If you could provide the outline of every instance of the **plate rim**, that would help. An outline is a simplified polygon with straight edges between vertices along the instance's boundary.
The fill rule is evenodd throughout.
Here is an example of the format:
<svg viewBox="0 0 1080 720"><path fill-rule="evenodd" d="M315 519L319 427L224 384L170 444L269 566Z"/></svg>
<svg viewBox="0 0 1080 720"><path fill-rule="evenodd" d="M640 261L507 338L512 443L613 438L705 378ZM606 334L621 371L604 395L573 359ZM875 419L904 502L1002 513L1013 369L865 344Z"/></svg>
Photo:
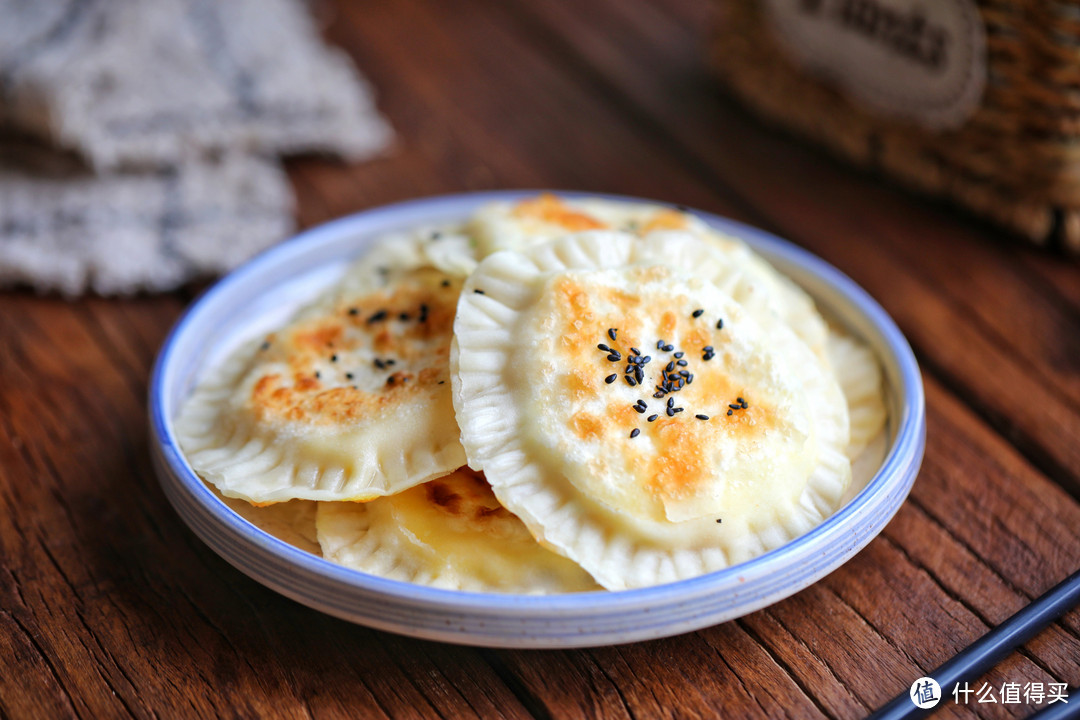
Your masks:
<svg viewBox="0 0 1080 720"><path fill-rule="evenodd" d="M182 519L216 552L261 583L311 606L317 599L293 596L240 564L197 529L178 503L166 480L186 490L196 509L223 526L217 529L252 544L251 551L269 555L286 564L295 564L333 586L344 584L346 592L362 592L415 610L457 613L472 617L513 618L524 614L534 620L592 619L634 611L660 611L664 605L687 603L725 591L732 582L757 589L753 596L766 601L746 609L746 613L791 595L844 564L882 530L904 501L918 472L925 447L925 397L917 361L906 339L886 311L863 289L835 267L809 251L758 228L708 212L630 196L578 191L534 189L472 192L420 197L371 208L312 227L262 252L214 283L189 304L170 330L156 357L148 390L150 443L155 455L155 469L171 503ZM287 263L289 258L311 251L312 246L355 235L358 243L378 231L370 228L396 217L441 210L464 217L479 204L532 197L541 191L572 198L586 197L676 207L691 213L714 227L746 241L755 250L802 267L857 310L879 336L878 352L888 349L888 360L899 372L897 431L893 443L873 478L849 502L815 528L781 546L745 562L704 575L646 588L539 596L440 589L375 576L337 564L294 547L253 526L216 498L188 465L172 431L172 419L164 416L164 403L173 350L192 323L229 289L254 280L269 267ZM777 587L762 583L774 569L792 565L795 558L844 540L841 534L869 510L877 510L871 530L844 549L822 570L792 581L784 571ZM464 642L470 633L463 628L442 633L413 632L408 634ZM340 613L313 605L318 609L343 617ZM384 628L408 633L396 625ZM662 637L663 632L642 637ZM373 623L348 617L355 622Z"/></svg>

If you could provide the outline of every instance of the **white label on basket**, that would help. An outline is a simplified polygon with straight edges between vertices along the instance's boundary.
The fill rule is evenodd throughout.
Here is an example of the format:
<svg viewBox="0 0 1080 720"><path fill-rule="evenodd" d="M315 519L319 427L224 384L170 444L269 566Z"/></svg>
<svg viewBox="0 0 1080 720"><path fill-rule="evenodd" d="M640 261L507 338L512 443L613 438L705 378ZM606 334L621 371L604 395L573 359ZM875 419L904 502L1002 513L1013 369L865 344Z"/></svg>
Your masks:
<svg viewBox="0 0 1080 720"><path fill-rule="evenodd" d="M973 0L766 0L774 28L783 46L804 69L840 86L849 96L887 114L908 118L932 129L954 129L963 123L979 104L986 82L986 47L983 23Z"/></svg>

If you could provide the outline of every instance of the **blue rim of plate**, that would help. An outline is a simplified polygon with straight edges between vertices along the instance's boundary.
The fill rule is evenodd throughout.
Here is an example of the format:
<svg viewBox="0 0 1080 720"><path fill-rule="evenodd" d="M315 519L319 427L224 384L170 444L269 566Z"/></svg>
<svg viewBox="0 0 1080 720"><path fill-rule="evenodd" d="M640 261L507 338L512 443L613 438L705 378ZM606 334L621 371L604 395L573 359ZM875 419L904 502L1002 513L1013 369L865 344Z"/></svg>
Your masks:
<svg viewBox="0 0 1080 720"><path fill-rule="evenodd" d="M520 616L543 622L577 618L584 622L623 617L626 612L692 606L695 600L745 587L747 613L791 595L843 564L880 532L906 497L921 465L925 442L925 403L920 371L909 344L884 309L851 279L814 254L764 231L703 211L686 209L709 224L748 243L781 268L803 268L819 286L847 302L865 321L863 331L876 334L875 350L891 357L882 359L897 395L894 438L883 463L865 488L822 524L780 547L738 565L693 578L641 589L540 596L469 592L439 589L379 577L341 566L294 547L250 525L213 495L185 461L165 412L172 352L195 318L230 289L303 252L309 246L349 236L362 243L382 226L408 227L410 216L420 212L462 219L478 206L491 201L511 201L549 191L564 197L593 197L625 202L666 204L627 196L571 191L514 190L466 193L419 198L366 210L310 229L258 255L211 286L187 308L166 337L152 370L148 400L154 462L168 497L192 530L228 561L273 589L331 614L376 626L429 638L482 644L536 647L552 643L505 643L498 634L478 641L447 623L447 630L410 632L405 623L414 611L437 610L468 617L511 618ZM351 607L330 605L338 588L359 590L386 604L386 623L360 621L350 616ZM685 625L670 617L617 635L629 640L670 635L715 623L689 619ZM228 556L207 538L208 531L221 531L248 544ZM288 576L298 571L324 587L290 591ZM783 560L808 559L819 549L824 557L801 575ZM880 510L869 522L857 523L869 507ZM600 641L568 644L601 645L608 634L598 628ZM188 515L181 508L198 510L200 520ZM400 619L393 618L394 608L403 608ZM268 565L267 553L281 566ZM180 486L166 484L165 473ZM726 612L724 619L746 613Z"/></svg>

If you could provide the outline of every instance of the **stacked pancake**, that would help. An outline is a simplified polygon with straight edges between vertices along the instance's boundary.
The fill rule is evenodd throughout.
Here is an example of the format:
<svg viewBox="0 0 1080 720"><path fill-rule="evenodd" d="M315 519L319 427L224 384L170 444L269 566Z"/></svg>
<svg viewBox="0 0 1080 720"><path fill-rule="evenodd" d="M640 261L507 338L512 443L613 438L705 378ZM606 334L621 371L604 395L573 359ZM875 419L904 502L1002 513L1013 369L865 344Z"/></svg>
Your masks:
<svg viewBox="0 0 1080 720"><path fill-rule="evenodd" d="M652 205L545 196L489 206L461 226L423 229L385 239L355 264L344 281L278 331L238 350L226 363L207 371L176 419L182 446L192 467L246 518L303 548L315 548L334 562L388 578L466 591L551 593L643 587L699 575L747 560L807 532L837 509L852 479L852 463L881 431L886 419L879 366L864 344L825 321L809 296L741 242L718 232L690 213Z"/></svg>

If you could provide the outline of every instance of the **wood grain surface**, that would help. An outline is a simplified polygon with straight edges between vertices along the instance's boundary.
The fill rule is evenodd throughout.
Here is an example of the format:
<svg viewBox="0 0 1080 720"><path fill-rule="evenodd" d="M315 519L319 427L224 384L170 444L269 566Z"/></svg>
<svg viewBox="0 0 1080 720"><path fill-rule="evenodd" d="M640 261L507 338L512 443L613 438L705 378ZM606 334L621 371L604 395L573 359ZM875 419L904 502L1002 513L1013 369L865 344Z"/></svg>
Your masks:
<svg viewBox="0 0 1080 720"><path fill-rule="evenodd" d="M863 717L1080 566L1080 265L1023 246L968 218L894 188L761 126L721 96L704 61L713 8L707 0L461 0L456 3L348 2L328 3L328 37L351 54L373 83L398 135L391 154L359 166L307 159L290 163L303 226L394 200L473 189L547 187L624 193L681 203L756 224L808 248L846 272L880 301L912 342L924 373L928 414L927 456L911 496L888 528L852 561L812 587L774 606L726 624L674 638L617 647L564 651L485 650L418 641L347 624L299 606L244 577L200 543L169 507L149 466L145 400L149 370L162 339L193 294L72 302L13 290L0 297L0 718L215 717L505 717L510 718ZM1074 609L978 682L1080 683L1080 611ZM1035 705L971 703L945 706L940 716L1025 717Z"/></svg>

